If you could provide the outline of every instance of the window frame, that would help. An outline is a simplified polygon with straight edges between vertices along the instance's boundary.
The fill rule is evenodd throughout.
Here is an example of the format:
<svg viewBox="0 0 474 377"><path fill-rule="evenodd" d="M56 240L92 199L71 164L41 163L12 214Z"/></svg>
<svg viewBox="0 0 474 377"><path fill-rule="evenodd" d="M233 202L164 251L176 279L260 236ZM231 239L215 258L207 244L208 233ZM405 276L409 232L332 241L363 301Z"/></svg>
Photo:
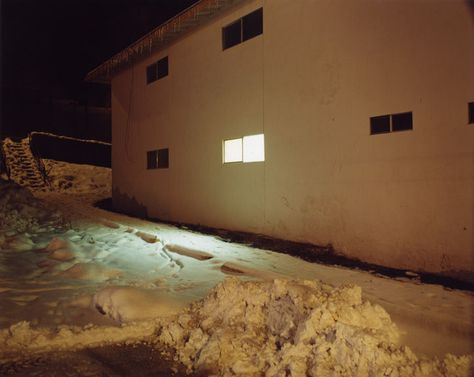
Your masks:
<svg viewBox="0 0 474 377"><path fill-rule="evenodd" d="M222 164L225 165L230 164L241 163L245 164L259 162L265 162L265 138L264 133L255 134L247 135L238 138L226 139L222 140ZM249 160L251 161L245 159L245 141L246 137L248 139L257 136L262 136L262 144L263 148L262 152L263 158L262 160ZM240 160L226 161L226 142L232 141L236 141L240 140L241 147Z"/></svg>
<svg viewBox="0 0 474 377"><path fill-rule="evenodd" d="M242 43L242 19L238 19L227 25L222 28L222 47L223 51L233 47ZM226 31L235 25L239 25L239 41L230 45L226 45Z"/></svg>
<svg viewBox="0 0 474 377"><path fill-rule="evenodd" d="M241 17L222 27L221 36L222 34L222 50L224 51L238 45L243 43L260 35L263 35L263 7L261 7ZM244 19L251 19L255 14L258 18L261 13L260 21L261 18L261 26L257 34L244 38L245 34L244 28L245 26ZM240 32L239 41L230 45L226 45L226 31L232 27L236 25L238 23Z"/></svg>
<svg viewBox="0 0 474 377"><path fill-rule="evenodd" d="M261 7L246 15L241 18L241 41L242 43L263 34L263 7ZM253 34L247 37L244 35L246 34L245 21L253 18L254 16L258 17L259 25L259 30L257 34Z"/></svg>
<svg viewBox="0 0 474 377"><path fill-rule="evenodd" d="M413 111L406 111L402 112L390 114L386 114L375 116L369 117L369 136L376 135L404 132L405 131L414 131L413 124ZM409 116L410 120L410 128L400 128L394 129L394 117L398 118L403 116ZM388 118L389 124L389 128L386 130L378 132L374 132L374 123L377 119L381 119L383 118Z"/></svg>
<svg viewBox="0 0 474 377"><path fill-rule="evenodd" d="M151 64L146 67L146 84L149 85L168 76L169 74L169 56L165 56Z"/></svg>
<svg viewBox="0 0 474 377"><path fill-rule="evenodd" d="M223 155L223 164L229 164L238 163L242 163L243 161L243 137L239 137L241 138L225 139L223 141L223 147L222 151ZM227 161L226 158L226 143L229 142L233 142L236 141L240 141L240 147L241 151L240 152L240 159L236 159L231 161Z"/></svg>
<svg viewBox="0 0 474 377"><path fill-rule="evenodd" d="M164 169L169 169L169 148L161 148L155 150L147 151L147 163L146 168L147 170ZM160 157L161 154L161 159Z"/></svg>

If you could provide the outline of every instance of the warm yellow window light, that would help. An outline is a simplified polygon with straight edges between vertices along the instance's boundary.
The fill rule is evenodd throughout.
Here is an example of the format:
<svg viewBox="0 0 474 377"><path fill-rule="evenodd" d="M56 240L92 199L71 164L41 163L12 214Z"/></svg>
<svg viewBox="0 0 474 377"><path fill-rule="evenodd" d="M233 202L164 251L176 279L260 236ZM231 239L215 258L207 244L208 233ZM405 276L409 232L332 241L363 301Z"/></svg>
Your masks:
<svg viewBox="0 0 474 377"><path fill-rule="evenodd" d="M265 160L264 147L264 134L257 134L259 135L244 136L243 138L224 140L223 147L224 163L239 162L245 162L243 163L263 161Z"/></svg>
<svg viewBox="0 0 474 377"><path fill-rule="evenodd" d="M242 160L242 137L237 139L225 140L224 143L224 163L239 162L243 161Z"/></svg>
<svg viewBox="0 0 474 377"><path fill-rule="evenodd" d="M264 149L264 134L259 134L257 135L247 136L243 137L243 162L256 162L265 160Z"/></svg>

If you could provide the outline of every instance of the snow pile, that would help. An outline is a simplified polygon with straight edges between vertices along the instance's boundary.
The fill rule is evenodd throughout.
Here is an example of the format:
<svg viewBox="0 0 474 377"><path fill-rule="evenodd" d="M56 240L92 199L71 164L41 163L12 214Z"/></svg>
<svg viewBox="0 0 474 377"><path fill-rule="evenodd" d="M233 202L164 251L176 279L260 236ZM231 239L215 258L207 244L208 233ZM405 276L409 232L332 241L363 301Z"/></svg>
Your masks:
<svg viewBox="0 0 474 377"><path fill-rule="evenodd" d="M143 321L125 324L120 327L102 326L96 326L91 324L83 326L73 326L61 325L54 329L44 328L32 328L28 321L21 321L11 326L7 329L0 330L0 361L12 359L23 352L42 352L50 350L65 350L78 349L88 346L100 345L124 342L128 342L132 343L151 336L156 329L157 323L154 321Z"/></svg>
<svg viewBox="0 0 474 377"><path fill-rule="evenodd" d="M190 308L162 327L158 340L175 349L178 359L191 370L199 370L222 376L408 376L470 376L472 356L456 357L448 354L442 361L435 359L420 359L407 347L397 346L399 334L397 328L383 308L362 300L360 287L354 286L333 287L316 281L299 281L277 280L270 282L243 282L231 277L218 285L206 298L193 304Z"/></svg>
<svg viewBox="0 0 474 377"><path fill-rule="evenodd" d="M13 182L0 179L0 249L7 242L19 242L18 236L16 240L15 235L21 236L28 238L27 232L40 232L53 228L61 223L62 219L61 213L46 206L39 200L34 197L28 190Z"/></svg>
<svg viewBox="0 0 474 377"><path fill-rule="evenodd" d="M53 189L57 192L77 194L85 194L92 193L106 197L111 195L111 169L109 168L80 164L76 164L53 160L43 159L44 164Z"/></svg>
<svg viewBox="0 0 474 377"><path fill-rule="evenodd" d="M104 288L95 294L93 300L93 304L99 312L121 323L152 318L159 318L177 313L184 305L178 301L168 298L161 292L153 292L152 290L123 286L110 286Z"/></svg>

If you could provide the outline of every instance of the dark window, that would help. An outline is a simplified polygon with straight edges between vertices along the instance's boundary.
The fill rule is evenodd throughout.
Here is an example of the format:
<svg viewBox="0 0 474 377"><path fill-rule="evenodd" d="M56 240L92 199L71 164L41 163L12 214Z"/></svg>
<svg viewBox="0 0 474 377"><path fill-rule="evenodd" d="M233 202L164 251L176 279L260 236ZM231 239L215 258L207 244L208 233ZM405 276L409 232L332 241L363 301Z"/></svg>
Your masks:
<svg viewBox="0 0 474 377"><path fill-rule="evenodd" d="M168 57L165 57L161 59L156 63L157 65L157 79L163 78L164 77L168 75Z"/></svg>
<svg viewBox="0 0 474 377"><path fill-rule="evenodd" d="M147 84L149 84L168 75L168 57L164 57L155 63L151 65L147 66L146 72L147 76Z"/></svg>
<svg viewBox="0 0 474 377"><path fill-rule="evenodd" d="M474 124L474 102L469 102L468 105L468 112L469 122L470 124Z"/></svg>
<svg viewBox="0 0 474 377"><path fill-rule="evenodd" d="M158 152L158 168L168 168L169 166L169 152L168 148L164 149L159 149Z"/></svg>
<svg viewBox="0 0 474 377"><path fill-rule="evenodd" d="M157 73L156 64L151 64L153 65L149 65L146 70L147 76L147 84L148 84L157 80Z"/></svg>
<svg viewBox="0 0 474 377"><path fill-rule="evenodd" d="M158 151L148 151L147 154L147 169L156 169L158 166Z"/></svg>
<svg viewBox="0 0 474 377"><path fill-rule="evenodd" d="M260 8L255 11L241 18L222 29L222 40L224 50L234 46L259 35L263 33L263 8Z"/></svg>
<svg viewBox="0 0 474 377"><path fill-rule="evenodd" d="M413 129L412 114L411 112L405 112L407 113L393 114L392 117L392 131L400 131L409 130Z"/></svg>
<svg viewBox="0 0 474 377"><path fill-rule="evenodd" d="M261 8L247 15L242 18L242 36L243 42L257 36L263 33L263 8Z"/></svg>
<svg viewBox="0 0 474 377"><path fill-rule="evenodd" d="M223 28L223 48L224 50L228 48L232 47L240 43L241 43L241 20L239 20Z"/></svg>
<svg viewBox="0 0 474 377"><path fill-rule="evenodd" d="M406 113L391 114L379 116L371 117L370 120L370 135L394 132L398 131L413 130L413 121L412 112L404 112Z"/></svg>
<svg viewBox="0 0 474 377"><path fill-rule="evenodd" d="M147 152L147 169L159 169L168 168L169 166L169 149L167 148L163 148L165 149L161 149Z"/></svg>
<svg viewBox="0 0 474 377"><path fill-rule="evenodd" d="M371 134L375 134L386 133L390 132L390 116L388 115L382 115L384 116L380 116L372 117L370 119L370 128Z"/></svg>

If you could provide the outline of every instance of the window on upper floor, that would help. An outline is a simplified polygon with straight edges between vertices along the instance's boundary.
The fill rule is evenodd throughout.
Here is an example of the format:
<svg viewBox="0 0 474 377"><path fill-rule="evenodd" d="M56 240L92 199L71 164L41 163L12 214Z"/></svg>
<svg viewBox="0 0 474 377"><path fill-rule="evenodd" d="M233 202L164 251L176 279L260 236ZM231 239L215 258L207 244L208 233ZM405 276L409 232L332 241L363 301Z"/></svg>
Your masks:
<svg viewBox="0 0 474 377"><path fill-rule="evenodd" d="M469 102L468 105L468 120L469 124L474 124L474 102Z"/></svg>
<svg viewBox="0 0 474 377"><path fill-rule="evenodd" d="M370 119L370 134L372 135L386 133L409 130L413 130L413 121L412 112L405 112L403 113L391 114L372 117Z"/></svg>
<svg viewBox="0 0 474 377"><path fill-rule="evenodd" d="M223 50L227 49L259 35L263 33L263 8L260 8L233 22L222 29L222 38Z"/></svg>
<svg viewBox="0 0 474 377"><path fill-rule="evenodd" d="M149 84L164 77L168 75L168 57L165 57L146 67L146 74L147 84Z"/></svg>

